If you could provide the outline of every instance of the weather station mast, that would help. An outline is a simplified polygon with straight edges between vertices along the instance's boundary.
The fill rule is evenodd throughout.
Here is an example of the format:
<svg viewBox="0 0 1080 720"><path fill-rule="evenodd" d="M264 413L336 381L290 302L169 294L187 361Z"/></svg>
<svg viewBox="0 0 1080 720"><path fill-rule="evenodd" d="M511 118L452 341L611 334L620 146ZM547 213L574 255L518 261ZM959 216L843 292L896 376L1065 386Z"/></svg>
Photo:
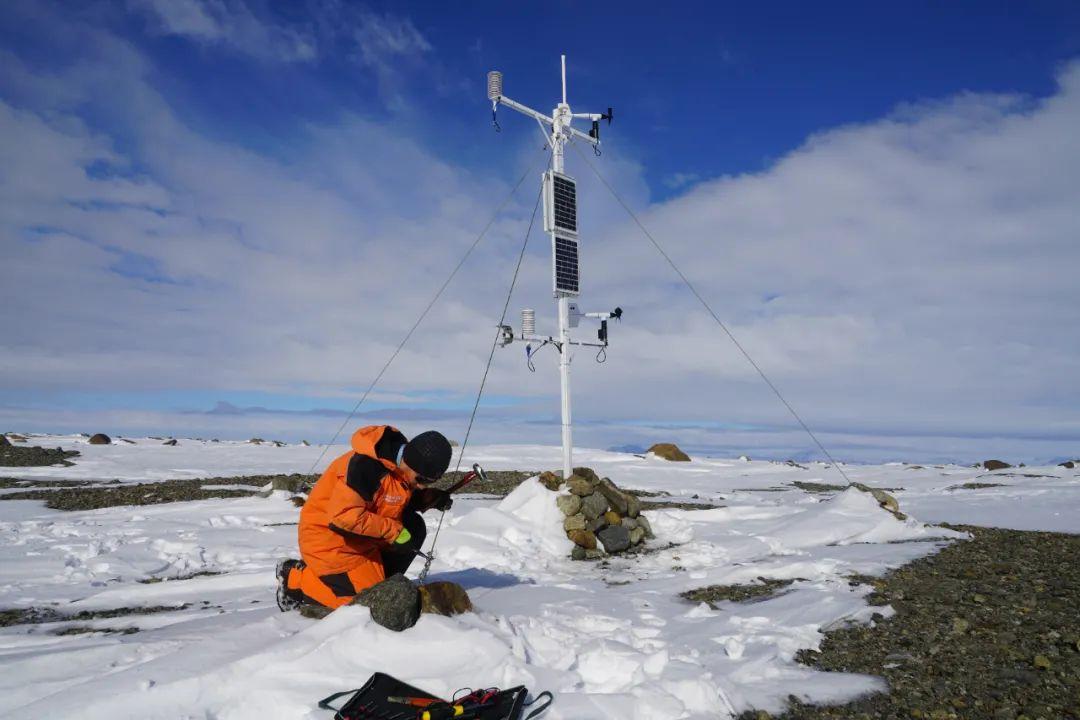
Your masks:
<svg viewBox="0 0 1080 720"><path fill-rule="evenodd" d="M566 143L580 140L598 150L600 145L600 120L612 121L613 113L609 106L607 113L573 113L567 101L566 56L561 55L562 100L548 116L504 96L502 72L490 71L487 77L487 90L495 126L497 107L502 105L536 120L551 152L551 169L542 175L545 232L550 235L552 252L553 293L557 309L558 336L536 335L535 312L530 309L522 310L521 331L516 336L511 326L502 324L500 346L505 347L515 340L526 341L526 356L530 366L533 355L546 345L553 345L559 353L563 477L568 478L572 472L572 421L570 384L571 348L575 346L599 348L598 358L605 357L608 344L608 319L620 319L623 311L617 307L609 312L581 312L575 299L580 295L579 245L576 180L564 173L564 151ZM578 328L583 317L600 320L596 341L571 340L571 330ZM588 134L571 126L574 119L592 122Z"/></svg>

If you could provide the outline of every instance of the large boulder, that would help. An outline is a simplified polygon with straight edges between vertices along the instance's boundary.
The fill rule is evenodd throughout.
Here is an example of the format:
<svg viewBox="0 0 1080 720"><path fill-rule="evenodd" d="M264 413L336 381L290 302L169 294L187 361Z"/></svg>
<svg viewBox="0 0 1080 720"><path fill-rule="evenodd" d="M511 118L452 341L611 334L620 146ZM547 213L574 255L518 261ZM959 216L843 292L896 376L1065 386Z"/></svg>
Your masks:
<svg viewBox="0 0 1080 720"><path fill-rule="evenodd" d="M1067 469L1074 469L1076 466L1076 462L1071 460L1059 464L1059 467L1063 467Z"/></svg>
<svg viewBox="0 0 1080 720"><path fill-rule="evenodd" d="M419 587L420 609L420 614L436 614L446 616L451 616L473 611L473 605L465 589L456 583L445 581L435 581Z"/></svg>
<svg viewBox="0 0 1080 720"><path fill-rule="evenodd" d="M98 433L93 435L89 438L88 443L94 445L107 445L112 443L111 438L107 435L103 433Z"/></svg>
<svg viewBox="0 0 1080 720"><path fill-rule="evenodd" d="M631 544L630 533L625 528L621 526L609 526L602 529L598 534L598 538L603 546L605 551L610 554L624 551L630 548Z"/></svg>
<svg viewBox="0 0 1080 720"><path fill-rule="evenodd" d="M372 619L380 625L394 631L402 631L415 625L419 617L421 604L420 594L416 586L402 574L396 574L375 585L360 592L350 603L370 608Z"/></svg>
<svg viewBox="0 0 1080 720"><path fill-rule="evenodd" d="M651 539L655 537L650 523L645 515L639 515L636 519L637 526L644 530L645 533L645 537Z"/></svg>
<svg viewBox="0 0 1080 720"><path fill-rule="evenodd" d="M676 445L673 443L656 443L646 451L666 460L684 462L691 461L691 458Z"/></svg>
<svg viewBox="0 0 1080 720"><path fill-rule="evenodd" d="M983 468L990 471L1002 469L1006 469L1012 467L1011 465L1002 461L994 459L986 460L982 463Z"/></svg>

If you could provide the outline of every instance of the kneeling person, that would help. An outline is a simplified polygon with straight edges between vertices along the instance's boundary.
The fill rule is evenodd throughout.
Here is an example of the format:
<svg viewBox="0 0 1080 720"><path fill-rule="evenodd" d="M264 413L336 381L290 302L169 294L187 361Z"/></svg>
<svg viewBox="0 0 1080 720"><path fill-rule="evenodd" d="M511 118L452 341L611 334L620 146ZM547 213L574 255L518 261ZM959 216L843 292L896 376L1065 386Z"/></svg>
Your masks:
<svg viewBox="0 0 1080 720"><path fill-rule="evenodd" d="M426 486L443 476L453 454L449 441L437 431L427 431L409 440L392 426L371 426L358 429L351 438L351 450L334 460L316 483L301 511L298 533L301 561L285 560L278 563L278 605L283 610L293 609L306 601L334 609L346 604L358 593L392 575L406 572L426 536L426 527L420 513L430 509L448 510L452 502L447 492Z"/></svg>

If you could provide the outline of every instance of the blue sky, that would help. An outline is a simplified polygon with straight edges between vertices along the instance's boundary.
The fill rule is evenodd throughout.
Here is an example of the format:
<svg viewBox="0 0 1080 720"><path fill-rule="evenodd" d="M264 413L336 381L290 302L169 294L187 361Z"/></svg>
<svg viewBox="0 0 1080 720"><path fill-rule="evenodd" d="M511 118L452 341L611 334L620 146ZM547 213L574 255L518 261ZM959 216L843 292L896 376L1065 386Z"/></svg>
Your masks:
<svg viewBox="0 0 1080 720"><path fill-rule="evenodd" d="M110 3L6 3L0 11L0 106L7 180L0 184L0 234L8 260L0 272L9 320L0 375L0 421L12 429L320 438L335 428L322 411L351 405L517 176L541 159L534 126L502 110L502 133L492 132L483 76L492 67L504 71L506 94L542 110L557 101L559 52L568 54L570 100L575 109L616 109L600 164L836 453L853 459L975 459L988 451L1028 459L1074 456L1080 443L1078 341L1061 331L1077 320L1075 283L1047 276L1078 261L1076 143L1080 9L1073 3L744 4L686 3L659 12L654 4L269 3L237 0L134 0ZM581 443L604 447L675 438L701 451L807 456L809 444L628 226L619 208L571 157L570 171L582 180L585 304L627 306L627 321L613 332L613 363L599 368L581 356L575 370ZM368 407L422 430L426 417L454 435L471 400L535 191L528 182ZM549 365L530 375L513 349L499 355L477 436L482 441L555 442L556 385ZM513 307L549 308L544 240L536 235ZM220 400L250 412L208 413Z"/></svg>

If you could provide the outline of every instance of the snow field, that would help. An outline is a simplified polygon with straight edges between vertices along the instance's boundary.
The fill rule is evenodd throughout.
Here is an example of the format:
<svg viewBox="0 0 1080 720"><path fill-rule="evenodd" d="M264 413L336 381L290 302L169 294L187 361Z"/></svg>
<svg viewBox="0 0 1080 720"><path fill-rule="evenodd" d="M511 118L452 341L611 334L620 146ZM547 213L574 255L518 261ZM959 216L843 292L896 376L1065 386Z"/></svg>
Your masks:
<svg viewBox="0 0 1080 720"><path fill-rule="evenodd" d="M789 693L813 701L841 701L880 687L873 677L819 672L792 662L797 650L818 645L822 629L891 611L866 605L867 586L849 584L852 573L877 574L939 548L937 539L962 535L887 514L865 492L807 493L787 485L792 481L840 483L833 468L715 460L678 464L615 453L580 452L577 459L625 487L671 492L673 499L723 504L719 509L647 511L657 537L646 554L594 563L572 563L553 494L531 480L502 500L462 495L443 525L431 578L454 580L467 588L478 612L454 618L424 616L415 628L398 635L373 624L364 608L345 608L318 622L279 612L273 602L273 565L279 557L295 555L295 509L280 492L269 498L248 497L68 513L45 510L37 501L0 501L0 608L51 606L65 613L123 607L176 607L164 613L0 628L0 715L5 717L152 718L329 718L315 703L332 692L358 686L376 669L447 696L465 686L523 684L557 693L550 718L725 718L748 707L779 711ZM851 479L882 487L906 487L895 493L905 512L948 520L966 514L1006 522L1077 523L1078 478L1062 469L1022 470L1057 477L991 480L1005 486L975 491L947 489L981 474L969 468L909 470L907 466L850 466ZM73 468L18 469L18 476L137 480L306 471L321 449L180 441L179 447L126 445L78 447L86 453ZM697 606L678 597L681 592L706 585L756 582L759 577L795 580L768 600ZM471 451L469 459L493 468L541 470L558 464L559 448L502 446ZM224 574L144 584L139 579L186 576L207 570ZM97 633L61 636L53 632L74 626L92 627ZM1051 504L1068 518L1038 511ZM129 635L103 632L134 627L140 631ZM431 532L438 515L427 515Z"/></svg>

